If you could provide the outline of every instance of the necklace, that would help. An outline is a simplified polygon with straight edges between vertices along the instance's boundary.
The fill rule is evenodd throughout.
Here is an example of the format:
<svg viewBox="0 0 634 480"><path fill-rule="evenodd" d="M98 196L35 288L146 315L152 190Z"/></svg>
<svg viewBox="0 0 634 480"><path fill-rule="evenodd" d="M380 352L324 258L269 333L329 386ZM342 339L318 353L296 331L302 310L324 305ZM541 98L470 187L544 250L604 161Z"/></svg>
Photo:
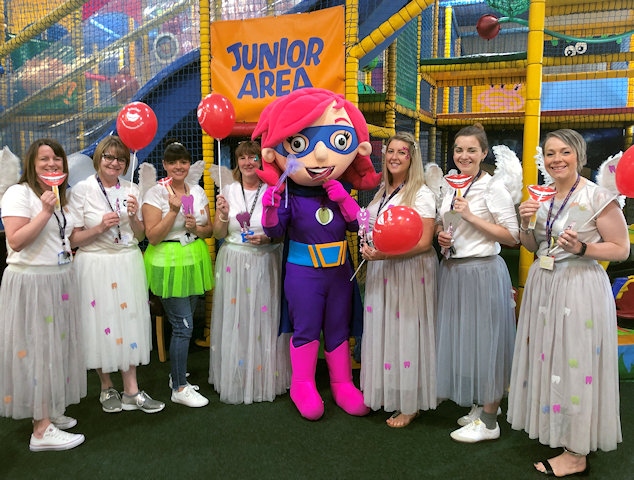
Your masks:
<svg viewBox="0 0 634 480"><path fill-rule="evenodd" d="M249 209L243 184L242 185L242 181L240 184L245 207L245 211L241 212L236 215L236 218L239 223L241 227L249 227L250 223L251 217L255 209L263 183L260 181L251 206Z"/></svg>

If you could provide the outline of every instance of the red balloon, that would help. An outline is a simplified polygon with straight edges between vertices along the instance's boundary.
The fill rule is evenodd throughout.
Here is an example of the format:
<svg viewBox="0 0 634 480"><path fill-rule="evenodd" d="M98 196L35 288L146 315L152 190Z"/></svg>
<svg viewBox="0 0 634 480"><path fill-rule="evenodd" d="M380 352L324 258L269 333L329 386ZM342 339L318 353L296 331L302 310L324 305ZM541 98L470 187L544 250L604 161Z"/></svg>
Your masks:
<svg viewBox="0 0 634 480"><path fill-rule="evenodd" d="M235 124L235 111L233 106L229 99L220 94L209 94L201 100L198 106L197 113L198 120L203 130L211 136L217 139L223 139L230 134Z"/></svg>
<svg viewBox="0 0 634 480"><path fill-rule="evenodd" d="M619 192L629 198L634 198L634 146L632 146L626 150L621 157L616 167L615 178L616 186Z"/></svg>
<svg viewBox="0 0 634 480"><path fill-rule="evenodd" d="M146 104L142 102L132 102L123 107L118 115L116 125L117 133L125 145L132 151L137 151L145 147L150 144L156 134L158 125L157 118L153 110Z"/></svg>
<svg viewBox="0 0 634 480"><path fill-rule="evenodd" d="M486 14L481 16L477 22L476 27L477 32L480 37L486 40L490 40L496 37L500 30L500 25L497 17L491 14Z"/></svg>
<svg viewBox="0 0 634 480"><path fill-rule="evenodd" d="M414 248L422 236L423 230L423 224L420 216L413 208L402 206L394 206L382 213L378 218L374 225L372 237L375 247L384 253L397 255L405 253Z"/></svg>

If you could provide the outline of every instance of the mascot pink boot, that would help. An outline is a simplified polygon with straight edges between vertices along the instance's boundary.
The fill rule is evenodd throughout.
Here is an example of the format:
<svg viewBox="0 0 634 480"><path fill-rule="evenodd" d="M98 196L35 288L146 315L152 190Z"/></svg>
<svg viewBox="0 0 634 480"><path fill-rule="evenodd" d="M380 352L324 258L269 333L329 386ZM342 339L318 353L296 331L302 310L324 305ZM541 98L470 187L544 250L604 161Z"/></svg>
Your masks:
<svg viewBox="0 0 634 480"><path fill-rule="evenodd" d="M357 416L364 416L371 410L364 403L363 395L355 386L353 382L351 370L351 359L349 346L349 342L345 341L341 345L331 352L325 352L326 362L329 370L331 390L336 404L349 414Z"/></svg>

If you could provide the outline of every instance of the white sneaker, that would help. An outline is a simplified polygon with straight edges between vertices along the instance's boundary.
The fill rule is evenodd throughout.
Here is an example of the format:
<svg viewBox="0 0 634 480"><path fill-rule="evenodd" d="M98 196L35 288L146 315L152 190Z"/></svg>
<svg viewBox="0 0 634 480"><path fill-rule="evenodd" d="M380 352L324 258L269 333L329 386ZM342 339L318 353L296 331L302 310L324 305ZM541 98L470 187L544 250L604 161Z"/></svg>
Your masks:
<svg viewBox="0 0 634 480"><path fill-rule="evenodd" d="M76 419L65 415L61 415L54 418L50 418L51 423L57 427L58 429L65 430L72 428L78 424Z"/></svg>
<svg viewBox="0 0 634 480"><path fill-rule="evenodd" d="M470 412L468 414L461 417L457 420L457 424L461 426L465 426L473 422L474 420L479 419L483 410L483 407L474 404L471 408ZM501 413L501 409L502 408L498 407L497 413L498 417Z"/></svg>
<svg viewBox="0 0 634 480"><path fill-rule="evenodd" d="M482 441L499 439L500 435L500 429L498 424L496 421L496 427L492 430L488 429L484 423L479 418L467 425L450 433L451 438L459 442L468 443L474 443Z"/></svg>
<svg viewBox="0 0 634 480"><path fill-rule="evenodd" d="M205 406L209 403L208 399L199 393L195 387L191 385L186 385L182 391L178 391L172 390L171 401L175 403L179 403L191 407L201 407Z"/></svg>
<svg viewBox="0 0 634 480"><path fill-rule="evenodd" d="M58 451L71 449L83 443L85 439L84 435L80 434L75 434L59 430L52 422L47 428L41 439L36 438L32 433L29 447L31 451Z"/></svg>

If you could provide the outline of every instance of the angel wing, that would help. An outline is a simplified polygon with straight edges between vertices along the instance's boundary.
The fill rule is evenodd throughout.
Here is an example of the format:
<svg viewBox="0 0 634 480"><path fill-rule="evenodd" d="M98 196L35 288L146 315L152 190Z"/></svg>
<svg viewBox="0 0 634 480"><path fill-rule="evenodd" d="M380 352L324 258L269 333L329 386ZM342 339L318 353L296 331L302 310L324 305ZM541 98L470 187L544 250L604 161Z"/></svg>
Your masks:
<svg viewBox="0 0 634 480"><path fill-rule="evenodd" d="M229 168L213 164L209 167L210 174L216 186L220 187L222 184L222 188L223 187L232 183L236 181L233 177L233 173Z"/></svg>
<svg viewBox="0 0 634 480"><path fill-rule="evenodd" d="M199 160L191 165L187 176L185 182L189 185L198 185L203 174L204 170L204 160Z"/></svg>
<svg viewBox="0 0 634 480"><path fill-rule="evenodd" d="M441 201L443 188L443 183L446 183L442 169L437 164L432 162L433 163L428 163L425 167L425 182L430 189L434 194L436 201L437 208L439 206Z"/></svg>
<svg viewBox="0 0 634 480"><path fill-rule="evenodd" d="M138 171L139 185L140 195L142 199L144 197L146 192L157 183L157 172L155 166L148 162L144 162L139 165Z"/></svg>
<svg viewBox="0 0 634 480"><path fill-rule="evenodd" d="M544 162L543 152L542 147L538 146L536 147L537 153L535 156L535 162L544 180L544 184L548 185L554 182L553 181L552 177L547 173Z"/></svg>
<svg viewBox="0 0 634 480"><path fill-rule="evenodd" d="M519 204L522 198L523 180L523 172L521 164L515 152L505 145L497 145L492 147L496 160L496 168L493 175L493 181L501 181L510 193L514 203Z"/></svg>
<svg viewBox="0 0 634 480"><path fill-rule="evenodd" d="M14 154L10 150L8 146L4 146L0 153L0 202L4 194L9 187L17 183L20 177L20 159Z"/></svg>
<svg viewBox="0 0 634 480"><path fill-rule="evenodd" d="M624 153L620 151L620 152L610 157L603 162L599 168L596 178L596 183L605 188L617 196L621 208L623 208L625 204L625 196L620 194L616 185L615 173L618 163Z"/></svg>

